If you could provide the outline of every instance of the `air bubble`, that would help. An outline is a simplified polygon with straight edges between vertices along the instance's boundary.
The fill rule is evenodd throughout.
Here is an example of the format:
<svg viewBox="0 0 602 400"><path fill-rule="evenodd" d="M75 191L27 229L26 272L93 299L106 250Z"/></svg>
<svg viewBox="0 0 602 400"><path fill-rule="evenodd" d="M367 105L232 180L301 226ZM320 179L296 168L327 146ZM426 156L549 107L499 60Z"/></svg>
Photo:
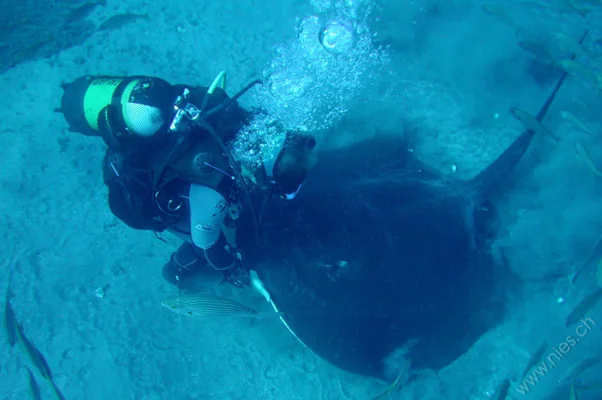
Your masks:
<svg viewBox="0 0 602 400"><path fill-rule="evenodd" d="M348 52L355 46L356 40L356 35L355 30L349 23L342 21L334 20L325 24L320 31L319 36L320 44L328 51L333 54L343 54Z"/></svg>

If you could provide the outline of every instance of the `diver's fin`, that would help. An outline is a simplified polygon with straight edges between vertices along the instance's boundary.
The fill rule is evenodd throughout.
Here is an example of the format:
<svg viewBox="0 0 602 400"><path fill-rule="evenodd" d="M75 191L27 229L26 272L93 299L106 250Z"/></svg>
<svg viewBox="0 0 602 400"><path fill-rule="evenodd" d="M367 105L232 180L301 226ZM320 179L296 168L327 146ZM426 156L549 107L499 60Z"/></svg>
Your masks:
<svg viewBox="0 0 602 400"><path fill-rule="evenodd" d="M522 158L528 149L535 135L535 131L531 130L526 130L490 165L469 182L473 192L482 202L506 177L514 168ZM567 77L567 72L562 72L561 76L555 87L538 113L536 119L539 123L543 120L558 92ZM582 44L588 33L586 29L578 44ZM575 54L570 58L575 60Z"/></svg>

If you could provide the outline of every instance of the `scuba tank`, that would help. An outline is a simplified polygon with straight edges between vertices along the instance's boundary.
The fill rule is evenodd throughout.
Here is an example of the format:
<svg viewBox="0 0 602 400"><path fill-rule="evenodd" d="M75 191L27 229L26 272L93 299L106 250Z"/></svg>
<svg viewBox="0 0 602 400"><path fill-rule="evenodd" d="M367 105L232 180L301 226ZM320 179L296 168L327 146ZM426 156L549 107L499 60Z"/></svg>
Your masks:
<svg viewBox="0 0 602 400"><path fill-rule="evenodd" d="M251 199L240 172L223 140L210 124L209 119L235 103L237 99L261 81L256 79L234 95L209 108L209 99L217 87L223 88L225 81L225 73L221 71L206 92L200 107L187 100L191 91L187 88L180 89L159 78L142 76L123 77L86 75L76 79L72 83L60 84L64 91L61 101L61 107L54 110L63 114L69 126L69 131L80 133L84 135L102 137L111 151L131 156L132 150L153 160L152 173L149 181L144 183L142 191L157 196L165 170L195 139L193 135L206 131L218 144L233 171L232 179L237 178L251 213L257 237L259 237L259 227ZM121 173L117 167L117 163L107 158L104 170L108 174L105 181L111 193L110 183L115 181L114 191L123 194L124 198L114 203L132 205L121 212L114 211L124 222L140 205L129 202L131 195ZM127 224L137 229L159 229L135 221ZM147 152L149 146L153 152Z"/></svg>
<svg viewBox="0 0 602 400"><path fill-rule="evenodd" d="M125 77L101 76L83 76L70 83L60 85L64 91L61 101L61 107L54 110L62 113L70 126L68 130L90 136L101 136L110 148L133 146L158 146L164 143L165 136L158 136L165 131L174 114L174 100L177 95L169 83L159 78L139 76Z"/></svg>

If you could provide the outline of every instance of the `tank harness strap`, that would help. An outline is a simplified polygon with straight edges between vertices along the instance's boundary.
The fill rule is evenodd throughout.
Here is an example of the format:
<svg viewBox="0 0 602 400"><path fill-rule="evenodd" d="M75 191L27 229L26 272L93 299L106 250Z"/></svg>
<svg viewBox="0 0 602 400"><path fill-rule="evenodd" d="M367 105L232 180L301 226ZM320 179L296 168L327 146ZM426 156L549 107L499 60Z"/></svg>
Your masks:
<svg viewBox="0 0 602 400"><path fill-rule="evenodd" d="M157 191L164 185L161 181L165 171L170 163L183 154L194 144L193 135L186 133L177 138L176 142L173 145L168 153L152 166L153 191Z"/></svg>
<svg viewBox="0 0 602 400"><path fill-rule="evenodd" d="M175 159L186 152L194 143L194 135L187 131L181 134L171 149L160 162L156 163L153 169L153 187L155 191L160 189L161 185L160 181L167 166ZM201 111L205 109L209 99L213 93L216 87L224 88L225 84L225 72L221 71L206 91L203 97L200 108Z"/></svg>
<svg viewBox="0 0 602 400"><path fill-rule="evenodd" d="M208 110L202 110L201 114L201 118L208 119L212 115L231 105L240 97L254 86L258 84L264 83L259 79L257 79L247 85L237 93L235 95L212 108Z"/></svg>
<svg viewBox="0 0 602 400"><path fill-rule="evenodd" d="M222 149L241 187L246 202L252 217L256 239L259 240L261 235L259 224L252 200L240 172L237 168L228 149L221 138L214 129L208 120L209 117L219 112L232 104L240 97L254 86L263 82L258 79L247 85L232 97L225 100L223 102L208 110L202 108L207 105L208 99L212 94L213 90L208 90L201 104L200 115L192 122L205 131L209 133ZM193 133L189 132L179 137L169 153L159 162L152 168L153 180L153 191L159 190L161 185L161 180L165 170L171 161L179 154L188 149L190 145L194 142ZM225 74L220 73L210 88L213 89L224 84ZM115 95L120 91L115 90Z"/></svg>

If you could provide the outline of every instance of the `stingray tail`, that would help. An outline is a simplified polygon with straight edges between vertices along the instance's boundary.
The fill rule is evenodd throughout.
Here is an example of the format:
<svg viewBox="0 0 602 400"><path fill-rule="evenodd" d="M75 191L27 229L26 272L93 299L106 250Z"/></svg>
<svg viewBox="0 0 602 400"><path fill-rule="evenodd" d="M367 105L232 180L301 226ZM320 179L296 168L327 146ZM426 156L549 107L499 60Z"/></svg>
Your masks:
<svg viewBox="0 0 602 400"><path fill-rule="evenodd" d="M474 192L480 199L486 198L506 177L514 168L522 158L527 151L535 135L535 130L527 130L515 139L515 140L493 163L481 172L469 182ZM536 119L539 123L543 120L558 92L567 77L567 73L563 71L558 82L538 113ZM588 33L586 30L578 43L582 44ZM575 55L570 58L574 59Z"/></svg>

